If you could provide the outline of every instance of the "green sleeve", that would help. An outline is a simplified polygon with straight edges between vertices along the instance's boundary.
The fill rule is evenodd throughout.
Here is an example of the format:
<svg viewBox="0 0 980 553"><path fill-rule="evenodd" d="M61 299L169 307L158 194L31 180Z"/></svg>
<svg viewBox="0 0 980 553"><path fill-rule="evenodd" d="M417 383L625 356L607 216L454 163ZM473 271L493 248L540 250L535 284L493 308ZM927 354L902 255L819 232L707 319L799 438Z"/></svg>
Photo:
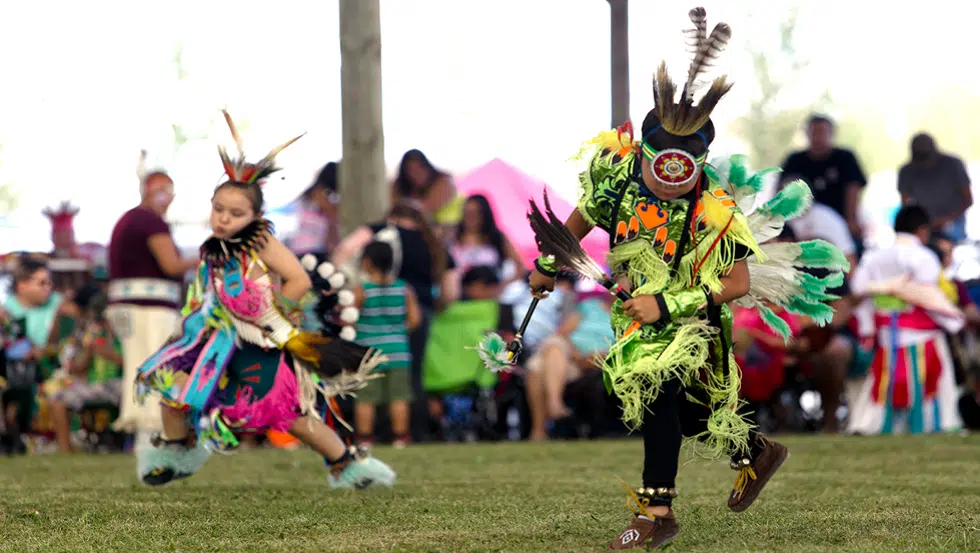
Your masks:
<svg viewBox="0 0 980 553"><path fill-rule="evenodd" d="M622 197L625 188L629 182L628 178L629 168L632 164L632 156L619 160L598 153L590 160L588 168L580 174L581 194L577 207L582 216L593 226L598 227L608 232L612 232L616 217L614 213Z"/></svg>
<svg viewBox="0 0 980 553"><path fill-rule="evenodd" d="M661 316L661 320L668 322L682 318L687 318L695 316L700 311L707 308L709 304L709 300L706 292L703 287L695 287L669 292L665 292L660 295L662 302L660 305L662 311Z"/></svg>

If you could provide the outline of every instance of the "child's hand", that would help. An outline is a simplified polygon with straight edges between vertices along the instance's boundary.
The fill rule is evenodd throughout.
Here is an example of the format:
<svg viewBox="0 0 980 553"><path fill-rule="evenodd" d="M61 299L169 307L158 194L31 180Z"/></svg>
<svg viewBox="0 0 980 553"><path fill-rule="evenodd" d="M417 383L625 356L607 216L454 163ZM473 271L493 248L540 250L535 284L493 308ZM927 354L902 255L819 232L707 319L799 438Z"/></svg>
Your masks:
<svg viewBox="0 0 980 553"><path fill-rule="evenodd" d="M623 304L623 308L626 315L638 322L645 324L652 324L659 321L662 315L656 298L652 295L639 295L628 301Z"/></svg>

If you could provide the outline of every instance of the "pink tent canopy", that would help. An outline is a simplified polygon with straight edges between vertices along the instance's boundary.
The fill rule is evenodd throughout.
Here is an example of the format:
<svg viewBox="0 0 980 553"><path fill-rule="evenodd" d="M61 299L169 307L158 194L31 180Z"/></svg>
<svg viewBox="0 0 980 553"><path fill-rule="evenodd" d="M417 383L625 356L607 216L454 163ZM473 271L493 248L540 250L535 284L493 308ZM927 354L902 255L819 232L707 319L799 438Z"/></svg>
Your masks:
<svg viewBox="0 0 980 553"><path fill-rule="evenodd" d="M466 196L481 194L487 197L492 208L498 225L513 244L529 269L539 254L534 238L526 218L531 198L544 210L543 191L547 189L550 203L556 215L565 220L574 208L545 183L528 175L499 159L495 159L455 181L460 194ZM603 231L596 229L581 242L584 248L599 264L604 264L605 255L608 250L608 237Z"/></svg>

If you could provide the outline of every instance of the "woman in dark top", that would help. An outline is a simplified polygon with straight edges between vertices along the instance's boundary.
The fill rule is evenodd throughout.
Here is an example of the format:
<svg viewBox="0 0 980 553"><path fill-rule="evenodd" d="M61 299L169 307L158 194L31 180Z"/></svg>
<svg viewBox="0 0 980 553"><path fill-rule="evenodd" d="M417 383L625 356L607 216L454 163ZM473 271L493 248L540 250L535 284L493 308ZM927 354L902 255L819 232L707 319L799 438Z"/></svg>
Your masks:
<svg viewBox="0 0 980 553"><path fill-rule="evenodd" d="M428 432L425 423L428 419L427 399L422 388L422 370L425 347L428 337L429 323L434 312L440 311L459 297L459 285L454 261L419 210L407 203L398 203L393 207L385 221L359 227L341 242L331 259L336 266L341 267L356 260L365 246L375 240L389 242L395 253L395 274L414 288L423 315L421 324L410 336L410 344L413 358L412 369L413 403L412 408L413 439L420 440Z"/></svg>

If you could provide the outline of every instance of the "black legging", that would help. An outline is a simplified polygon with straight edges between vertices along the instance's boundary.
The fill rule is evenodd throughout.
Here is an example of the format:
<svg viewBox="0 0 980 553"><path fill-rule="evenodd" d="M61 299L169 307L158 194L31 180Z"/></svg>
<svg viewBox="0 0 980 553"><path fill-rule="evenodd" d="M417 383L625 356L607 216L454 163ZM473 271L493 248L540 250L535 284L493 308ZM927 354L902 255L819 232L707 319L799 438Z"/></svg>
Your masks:
<svg viewBox="0 0 980 553"><path fill-rule="evenodd" d="M645 413L642 428L644 444L643 488L674 488L678 468L681 443L684 437L694 437L706 431L711 410L704 405L689 400L686 395L690 390L685 390L679 380L673 379L665 384L655 400ZM670 498L653 498L650 503L669 506L671 502ZM755 450L757 433L750 428L749 443Z"/></svg>

